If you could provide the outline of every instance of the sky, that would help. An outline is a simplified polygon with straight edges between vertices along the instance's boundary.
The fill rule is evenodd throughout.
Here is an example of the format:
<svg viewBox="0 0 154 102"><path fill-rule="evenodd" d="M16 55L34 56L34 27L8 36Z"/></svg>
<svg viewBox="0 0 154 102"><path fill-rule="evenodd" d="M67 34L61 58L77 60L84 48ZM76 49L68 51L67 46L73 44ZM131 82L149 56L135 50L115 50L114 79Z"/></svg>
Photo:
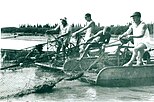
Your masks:
<svg viewBox="0 0 154 102"><path fill-rule="evenodd" d="M154 5L153 0L0 0L1 4L0 8L1 12L0 26L3 27L19 27L19 25L26 24L34 25L39 24L48 24L52 25L56 23L59 23L59 19L65 17L67 17L68 22L71 24L73 23L76 24L80 23L81 24L85 24L85 22L84 15L87 13L91 13L92 17L92 19L97 23L95 24L99 23L103 26L110 25L124 25L131 21L130 15L131 16L133 12L138 11L142 13L142 20L148 23L154 22L154 14L152 10L154 10Z"/></svg>

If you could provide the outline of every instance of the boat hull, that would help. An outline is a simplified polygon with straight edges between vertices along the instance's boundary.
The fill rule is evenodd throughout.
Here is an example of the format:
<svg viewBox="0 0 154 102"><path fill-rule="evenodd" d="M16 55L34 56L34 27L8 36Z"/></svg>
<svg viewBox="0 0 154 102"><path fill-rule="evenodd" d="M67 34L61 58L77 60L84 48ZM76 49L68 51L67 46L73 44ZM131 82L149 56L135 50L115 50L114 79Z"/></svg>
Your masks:
<svg viewBox="0 0 154 102"><path fill-rule="evenodd" d="M116 66L103 68L103 69L98 72L100 73L94 73L92 77L89 75L88 74L82 77L81 80L82 81L101 86L114 87L119 87L136 86L141 86L150 85L154 85L154 64L150 65L138 66L121 67L123 66L118 67Z"/></svg>

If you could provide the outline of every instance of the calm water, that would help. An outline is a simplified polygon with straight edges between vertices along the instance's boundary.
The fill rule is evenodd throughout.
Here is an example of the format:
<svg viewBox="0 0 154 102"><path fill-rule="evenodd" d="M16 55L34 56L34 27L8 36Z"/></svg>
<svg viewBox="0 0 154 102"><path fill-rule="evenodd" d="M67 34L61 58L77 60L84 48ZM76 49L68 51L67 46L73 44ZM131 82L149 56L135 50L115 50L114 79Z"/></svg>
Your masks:
<svg viewBox="0 0 154 102"><path fill-rule="evenodd" d="M1 101L50 101L55 102L53 101L70 102L74 102L83 101L81 102L87 101L96 102L100 101L107 102L121 102L125 101L134 102L132 101L138 102L142 101L142 102L146 101L150 102L154 102L154 86L126 87L107 87L93 86L86 83L81 82L77 80L73 80L75 81L63 81L59 83L54 87L52 92L50 93L36 94L31 94L20 97L11 98L0 100ZM0 97L16 93L34 86L35 85L39 83L41 83L46 80L56 80L57 77L59 77L63 76L63 73L59 72L54 72L49 70L45 70L40 68L34 67L30 67L32 68L26 68L15 71L1 71L0 74Z"/></svg>

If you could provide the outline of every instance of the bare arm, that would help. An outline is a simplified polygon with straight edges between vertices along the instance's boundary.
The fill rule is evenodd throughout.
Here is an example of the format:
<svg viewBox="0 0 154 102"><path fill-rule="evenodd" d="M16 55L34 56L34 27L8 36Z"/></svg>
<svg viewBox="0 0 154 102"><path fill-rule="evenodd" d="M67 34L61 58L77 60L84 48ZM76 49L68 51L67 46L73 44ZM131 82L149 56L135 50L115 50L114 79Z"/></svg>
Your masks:
<svg viewBox="0 0 154 102"><path fill-rule="evenodd" d="M118 39L120 39L124 37L126 37L126 36L131 34L133 30L132 31L132 26L130 26L128 30L121 35L120 35Z"/></svg>
<svg viewBox="0 0 154 102"><path fill-rule="evenodd" d="M88 41L89 41L97 37L98 36L100 36L103 32L103 30L100 30L98 33L90 37Z"/></svg>
<svg viewBox="0 0 154 102"><path fill-rule="evenodd" d="M102 33L103 35L103 30L100 30L98 33L93 36L94 38L101 35Z"/></svg>
<svg viewBox="0 0 154 102"><path fill-rule="evenodd" d="M96 24L93 22L90 23L84 27L77 31L72 34L72 36L74 36L78 33L82 32L91 27Z"/></svg>
<svg viewBox="0 0 154 102"><path fill-rule="evenodd" d="M101 35L102 33L103 35L103 30L100 30L99 32L89 38L87 41L88 42Z"/></svg>

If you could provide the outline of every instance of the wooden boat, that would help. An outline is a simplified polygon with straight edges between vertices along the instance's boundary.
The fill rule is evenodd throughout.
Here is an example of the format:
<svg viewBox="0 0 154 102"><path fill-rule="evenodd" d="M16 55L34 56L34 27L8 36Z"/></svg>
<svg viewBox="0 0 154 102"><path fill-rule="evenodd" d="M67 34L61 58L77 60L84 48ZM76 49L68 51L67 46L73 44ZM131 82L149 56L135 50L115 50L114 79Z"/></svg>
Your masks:
<svg viewBox="0 0 154 102"><path fill-rule="evenodd" d="M80 81L85 82L92 84L101 86L120 87L133 86L154 85L154 56L150 56L152 57L151 58L145 61L144 65L138 66L132 65L134 66L129 66L125 67L121 65L111 66L104 66L106 67L99 65L101 66L97 66L97 70L96 71L92 71L90 72L86 71L83 77L81 77ZM118 60L116 61L121 61L119 60ZM152 54L153 55L154 55L154 53ZM136 63L135 61L134 63Z"/></svg>
<svg viewBox="0 0 154 102"><path fill-rule="evenodd" d="M134 66L136 65L125 67L120 64L125 63L121 61L125 60L123 59L125 58L119 59L122 57L118 55L120 54L108 54L112 56L116 56L116 61L117 61L116 65L110 66L112 65L106 65L105 67L103 62L102 64L95 66L98 68L94 68L94 72L93 69L89 71L85 71L88 69L86 68L78 68L78 70L83 71L84 71L84 77L83 75L80 79L80 81L88 83L95 85L103 86L114 87L120 87L135 86L152 85L154 85L154 56L152 56L151 55L150 62L148 61L150 60L145 60L145 62L146 64L139 66ZM124 48L127 46L123 46L120 48L118 49ZM113 58L112 61L110 62L113 62ZM67 64L70 66L72 65ZM153 55L154 55L154 52L153 54L151 53ZM118 52L119 53L120 49Z"/></svg>
<svg viewBox="0 0 154 102"><path fill-rule="evenodd" d="M98 71L87 72L89 71L84 71L84 75L79 79L81 82L85 82L93 85L97 85L107 87L120 87L135 86L152 85L154 85L154 62L153 64L149 64L140 66L130 66L126 67L120 66L111 66L99 68L97 69L102 69L97 72ZM57 70L63 71L66 73L64 74L69 74L73 71L64 71L63 68L64 67L53 67L37 63L37 65L39 65L41 67L50 68L48 69ZM83 71L82 69L81 73ZM78 72L80 72L79 70Z"/></svg>
<svg viewBox="0 0 154 102"><path fill-rule="evenodd" d="M104 67L98 66L96 66L100 68L96 68L101 70L93 71L93 69L89 71L86 71L82 69L75 70L76 71L80 72L84 71L84 75L79 79L81 82L85 82L94 85L96 85L108 87L120 87L135 86L152 85L154 85L154 62L150 63L152 64L148 64L140 66L130 66L126 67L120 66L110 66ZM54 70L58 70L63 71L67 74L70 74L73 70L67 70L67 71L63 69L65 67L58 67L50 66L46 64L35 63L37 66Z"/></svg>
<svg viewBox="0 0 154 102"><path fill-rule="evenodd" d="M120 66L113 66L102 68L98 73L94 73L86 72L80 79L80 81L92 84L101 86L116 87L120 87L133 86L150 85L154 85L154 64L146 64L148 65L138 66L130 66L126 67Z"/></svg>
<svg viewBox="0 0 154 102"><path fill-rule="evenodd" d="M72 59L68 61L64 62L63 69L60 69L66 72L66 73L68 72L79 71L77 72L83 71L84 73L84 74L80 79L80 81L92 84L101 86L116 87L136 86L147 85L154 85L154 61L151 61L151 63L140 66L132 66L124 67L121 65L125 63L124 59L123 54L121 51L122 48L127 48L129 47L122 46L118 46L117 53L113 54L109 53L110 54L104 54L103 56L107 55L107 59L110 59L106 62L110 62L114 63L113 65L111 64L108 65L105 63L106 59L105 60L101 59L100 62L96 63L95 66L92 67L92 70L88 71L86 70L90 68L88 67L99 57L95 57L85 58L81 61L79 61L76 59ZM45 67L49 67L50 69L50 65ZM105 62L101 63L102 61L103 60ZM58 66L57 69L59 69Z"/></svg>

